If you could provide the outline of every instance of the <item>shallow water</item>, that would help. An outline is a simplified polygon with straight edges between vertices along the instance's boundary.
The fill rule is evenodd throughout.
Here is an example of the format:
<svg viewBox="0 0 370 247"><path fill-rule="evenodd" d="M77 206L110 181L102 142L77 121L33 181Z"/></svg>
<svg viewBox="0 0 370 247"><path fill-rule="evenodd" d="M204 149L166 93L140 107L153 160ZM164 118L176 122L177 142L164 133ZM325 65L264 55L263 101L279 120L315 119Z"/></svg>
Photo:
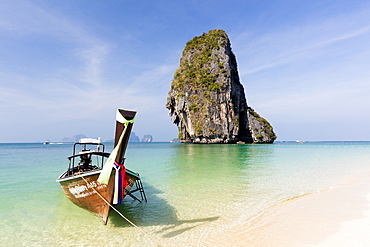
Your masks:
<svg viewBox="0 0 370 247"><path fill-rule="evenodd" d="M126 166L141 175L149 203L139 203L126 198L123 205L117 207L119 211L150 235L153 240L130 225L115 212L111 213L108 224L104 226L98 217L72 204L64 195L59 185L55 180L67 167L67 156L71 155L73 144L0 144L0 229L0 243L4 246L149 246L158 243L164 246L201 246L209 239L221 232L249 221L272 205L303 194L341 185L355 178L370 174L370 142L326 142L310 143L278 142L272 145L201 145L170 143L130 143L126 153ZM107 144L106 151L112 151L112 144Z"/></svg>

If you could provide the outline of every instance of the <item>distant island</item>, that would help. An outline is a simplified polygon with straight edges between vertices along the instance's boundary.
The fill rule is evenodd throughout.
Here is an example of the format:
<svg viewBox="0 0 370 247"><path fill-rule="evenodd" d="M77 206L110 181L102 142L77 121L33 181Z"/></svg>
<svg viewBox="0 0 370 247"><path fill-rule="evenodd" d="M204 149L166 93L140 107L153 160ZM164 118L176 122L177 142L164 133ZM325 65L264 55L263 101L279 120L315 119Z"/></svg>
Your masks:
<svg viewBox="0 0 370 247"><path fill-rule="evenodd" d="M153 142L153 138L152 135L148 134L143 136L144 137L140 140L141 139L137 136L136 136L135 132L131 132L131 133L130 137L129 142Z"/></svg>
<svg viewBox="0 0 370 247"><path fill-rule="evenodd" d="M232 51L230 41L225 31L220 29L214 29L187 42L182 54L179 67L175 73L168 96L166 106L173 121L178 127L178 138L181 142L204 143L272 143L277 138L270 123L251 108L247 104L243 86L240 82L235 55Z"/></svg>
<svg viewBox="0 0 370 247"><path fill-rule="evenodd" d="M75 135L71 137L64 137L62 140L62 142L74 142L72 143L80 142L78 141L82 138L86 138L88 137L84 134L79 134Z"/></svg>
<svg viewBox="0 0 370 247"><path fill-rule="evenodd" d="M134 133L136 132L131 132L129 140L129 142L153 142L153 138L151 134L147 134L142 137L140 141L140 138ZM62 139L62 142L70 142L74 143L79 142L80 139L82 138L86 138L88 137L84 134L78 134L71 137L66 137ZM109 139L111 140L106 140L103 142L114 142L114 139Z"/></svg>

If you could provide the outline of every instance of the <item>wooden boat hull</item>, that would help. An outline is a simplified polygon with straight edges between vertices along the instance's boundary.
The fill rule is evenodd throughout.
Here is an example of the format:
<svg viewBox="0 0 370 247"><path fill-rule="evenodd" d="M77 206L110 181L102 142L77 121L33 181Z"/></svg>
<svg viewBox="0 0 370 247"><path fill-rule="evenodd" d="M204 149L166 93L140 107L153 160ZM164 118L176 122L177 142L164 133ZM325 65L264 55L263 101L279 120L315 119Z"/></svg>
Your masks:
<svg viewBox="0 0 370 247"><path fill-rule="evenodd" d="M101 218L106 225L108 217L110 210L110 206L97 194L99 193L107 202L112 203L114 187L114 173L113 171L108 184L100 184L97 180L100 174L100 171L94 171L96 172L87 173L71 177L63 178L57 180L60 184L64 192L68 199L78 206L91 212L95 214Z"/></svg>
<svg viewBox="0 0 370 247"><path fill-rule="evenodd" d="M104 224L107 224L109 213L111 208L109 204L113 205L112 204L114 191L114 183L115 171L113 170L108 184L100 184L97 180L100 174L100 170L98 171L88 172L76 176L63 178L62 179L63 175L57 180L60 184L65 194L69 200L78 206L95 214L102 219ZM128 173L126 173L128 184L125 190L125 195L129 192L135 183L137 179L136 177ZM103 200L99 195L100 194L106 201Z"/></svg>

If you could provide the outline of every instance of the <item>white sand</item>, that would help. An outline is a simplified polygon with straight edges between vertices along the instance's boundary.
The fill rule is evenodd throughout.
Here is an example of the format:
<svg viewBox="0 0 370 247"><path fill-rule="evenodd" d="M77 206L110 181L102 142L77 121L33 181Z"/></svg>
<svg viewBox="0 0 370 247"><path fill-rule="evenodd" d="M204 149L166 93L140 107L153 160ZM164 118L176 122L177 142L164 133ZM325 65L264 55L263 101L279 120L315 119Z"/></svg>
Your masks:
<svg viewBox="0 0 370 247"><path fill-rule="evenodd" d="M366 247L370 246L370 209L363 212L364 217L362 218L350 221L342 222L340 230L316 246L324 247L329 246L347 246ZM367 195L367 200L370 201L370 194Z"/></svg>
<svg viewBox="0 0 370 247"><path fill-rule="evenodd" d="M359 247L366 246L370 246L370 179L350 185L331 189L295 198L281 203L271 208L252 221L243 225L239 225L228 230L208 242L210 246L277 246L281 247L314 246L354 246Z"/></svg>

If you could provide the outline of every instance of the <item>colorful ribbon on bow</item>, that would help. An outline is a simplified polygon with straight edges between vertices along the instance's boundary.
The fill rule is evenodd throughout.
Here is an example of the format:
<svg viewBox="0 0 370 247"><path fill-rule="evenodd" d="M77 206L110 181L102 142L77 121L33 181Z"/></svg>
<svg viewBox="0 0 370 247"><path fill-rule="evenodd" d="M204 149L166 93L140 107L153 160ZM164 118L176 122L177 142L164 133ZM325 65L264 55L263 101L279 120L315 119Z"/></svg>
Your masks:
<svg viewBox="0 0 370 247"><path fill-rule="evenodd" d="M121 134L121 135L117 144L114 149L109 156L108 159L104 165L102 170L97 181L102 184L108 184L113 169L117 170L116 171L115 182L115 188L114 193L113 204L119 204L124 197L124 190L127 186L126 169L124 165L118 163L117 159L121 159L117 156L120 148L125 135L129 123L133 123L135 119L129 120L125 119L120 113L117 109L116 120L126 126Z"/></svg>

